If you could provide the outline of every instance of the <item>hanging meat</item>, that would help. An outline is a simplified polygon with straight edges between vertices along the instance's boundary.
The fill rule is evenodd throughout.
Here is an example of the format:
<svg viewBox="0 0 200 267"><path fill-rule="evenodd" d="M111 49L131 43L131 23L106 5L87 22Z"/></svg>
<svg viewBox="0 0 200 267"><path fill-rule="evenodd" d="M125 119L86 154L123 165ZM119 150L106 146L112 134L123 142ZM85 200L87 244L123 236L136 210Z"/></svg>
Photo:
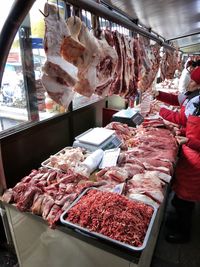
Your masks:
<svg viewBox="0 0 200 267"><path fill-rule="evenodd" d="M121 34L117 31L113 32L107 29L101 32L97 39L81 20L81 19L75 16L68 18L66 22L58 15L58 9L55 5L46 3L45 6L45 13L50 13L45 19L45 51L47 56L47 60L43 68L42 82L48 93L56 102L67 107L71 101L75 92L87 97L91 97L93 93L103 97L115 94L127 99L133 100L138 91L144 92L151 89L160 65L160 45L142 36L132 37ZM163 68L161 70L166 77L170 77L173 73L176 67L177 58L175 52L167 52L168 58L164 57L163 60L170 60L171 67L169 70L162 64Z"/></svg>
<svg viewBox="0 0 200 267"><path fill-rule="evenodd" d="M69 47L68 38L65 37L62 43L61 48L61 54L65 60L67 60L74 64L78 69L78 80L74 87L75 91L85 96L90 97L94 93L105 96L107 92L109 84L113 81L116 66L117 58L117 54L115 50L110 46L102 35L101 39L97 39L89 30L83 22L77 17L70 17L67 21L67 25L74 39L75 40L82 45L85 49L81 55L79 53L75 54L68 53Z"/></svg>
<svg viewBox="0 0 200 267"><path fill-rule="evenodd" d="M139 40L138 38L140 48L139 53L140 62L139 66L138 77L139 81L138 82L138 88L143 92L151 88L152 85L158 71L160 64L160 54L159 56L160 50L160 45L156 43L152 44L151 44L149 39L145 38L146 37L139 36Z"/></svg>
<svg viewBox="0 0 200 267"><path fill-rule="evenodd" d="M45 28L44 47L47 58L46 62L43 68L42 84L50 96L53 100L67 108L69 104L73 98L74 94L73 87L76 83L77 79L77 68L73 65L65 60L60 56L60 50L62 41L64 37L68 37L73 42L75 42L70 35L70 32L65 22L58 14L58 8L51 4L45 3L44 13L49 13L49 15L44 18L45 24Z"/></svg>
<svg viewBox="0 0 200 267"><path fill-rule="evenodd" d="M171 50L164 48L163 49L163 54L160 66L161 72L161 78L163 82L166 79L172 79L174 78L175 70L179 68L179 64L178 63L179 59L179 55L177 50Z"/></svg>
<svg viewBox="0 0 200 267"><path fill-rule="evenodd" d="M135 63L134 54L134 38L131 38L121 34L117 31L113 32L107 29L105 32L105 37L109 44L116 49L118 55L118 59L113 81L110 87L109 91L109 95L119 95L127 99L131 98L132 97L136 94L137 90L137 81L135 76L135 72L134 61Z"/></svg>

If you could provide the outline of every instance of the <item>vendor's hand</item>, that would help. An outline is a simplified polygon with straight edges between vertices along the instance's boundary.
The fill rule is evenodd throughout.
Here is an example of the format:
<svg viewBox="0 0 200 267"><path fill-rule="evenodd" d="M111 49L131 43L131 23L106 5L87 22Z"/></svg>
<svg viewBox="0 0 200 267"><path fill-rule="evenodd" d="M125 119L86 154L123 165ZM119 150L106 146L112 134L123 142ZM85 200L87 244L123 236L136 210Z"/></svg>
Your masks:
<svg viewBox="0 0 200 267"><path fill-rule="evenodd" d="M183 136L175 136L175 137L177 141L180 145L185 144L188 140L188 138Z"/></svg>
<svg viewBox="0 0 200 267"><path fill-rule="evenodd" d="M181 132L179 128L178 127L174 127L173 130L174 135L176 136L180 136L181 134Z"/></svg>
<svg viewBox="0 0 200 267"><path fill-rule="evenodd" d="M160 104L159 103L155 103L153 109L155 111L159 113L160 109Z"/></svg>
<svg viewBox="0 0 200 267"><path fill-rule="evenodd" d="M153 97L154 98L155 98L159 95L159 91L158 91L154 89L154 90L151 91L151 93Z"/></svg>

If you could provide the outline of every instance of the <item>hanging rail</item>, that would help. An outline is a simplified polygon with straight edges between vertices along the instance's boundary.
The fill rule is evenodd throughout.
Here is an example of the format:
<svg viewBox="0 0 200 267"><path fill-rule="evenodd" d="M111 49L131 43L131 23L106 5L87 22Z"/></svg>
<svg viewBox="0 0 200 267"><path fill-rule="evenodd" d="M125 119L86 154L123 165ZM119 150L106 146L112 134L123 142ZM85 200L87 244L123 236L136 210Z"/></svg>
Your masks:
<svg viewBox="0 0 200 267"><path fill-rule="evenodd" d="M165 38L155 32L150 28L146 26L142 23L140 22L138 18L135 18L131 17L117 7L115 7L102 0L101 1L101 3L111 10L115 10L116 12L121 14L126 18L130 20L132 22L138 26L143 28L145 30L154 34L159 38L164 39L161 41L165 42Z"/></svg>
<svg viewBox="0 0 200 267"><path fill-rule="evenodd" d="M168 43L162 40L158 36L158 34L153 34L153 32L146 30L141 26L139 26L135 23L126 18L124 15L117 12L113 11L109 8L95 2L91 0L67 0L67 2L75 6L85 9L98 16L101 16L111 21L127 28L132 31L134 31L150 39L155 41L164 47L174 50L175 48L173 47Z"/></svg>
<svg viewBox="0 0 200 267"><path fill-rule="evenodd" d="M192 43L194 44L189 44L184 46L180 46L180 49L189 47L198 46L200 45L199 43Z"/></svg>
<svg viewBox="0 0 200 267"><path fill-rule="evenodd" d="M200 32L195 32L197 33L193 33L181 36L169 39L166 41L171 41L179 39L185 38L196 35L200 34Z"/></svg>

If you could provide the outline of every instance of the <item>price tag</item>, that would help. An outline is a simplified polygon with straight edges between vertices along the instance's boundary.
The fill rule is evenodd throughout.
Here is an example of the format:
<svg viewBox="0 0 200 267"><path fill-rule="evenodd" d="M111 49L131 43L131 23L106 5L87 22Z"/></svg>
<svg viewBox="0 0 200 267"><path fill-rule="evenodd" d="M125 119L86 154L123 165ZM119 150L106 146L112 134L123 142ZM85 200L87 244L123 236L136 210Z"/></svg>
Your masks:
<svg viewBox="0 0 200 267"><path fill-rule="evenodd" d="M100 170L101 169L108 167L116 166L118 158L120 152L120 148L115 148L113 149L105 150L103 156L102 160L99 166Z"/></svg>

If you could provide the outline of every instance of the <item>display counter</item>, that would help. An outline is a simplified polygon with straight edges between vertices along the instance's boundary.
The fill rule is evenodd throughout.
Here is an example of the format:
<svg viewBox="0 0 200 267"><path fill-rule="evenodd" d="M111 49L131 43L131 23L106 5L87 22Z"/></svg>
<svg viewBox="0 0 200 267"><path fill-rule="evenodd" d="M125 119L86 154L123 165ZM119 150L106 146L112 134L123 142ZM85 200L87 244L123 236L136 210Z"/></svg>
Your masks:
<svg viewBox="0 0 200 267"><path fill-rule="evenodd" d="M21 212L13 205L3 203L7 216L12 237L16 251L20 267L44 267L42 266L55 267L64 266L67 264L68 267L91 267L95 266L99 267L108 266L122 267L135 266L146 267L150 266L159 231L163 216L168 188L165 189L165 199L159 208L146 246L142 252L133 253L116 246L108 244L104 241L87 236L59 224L55 229L50 229L46 222L41 217L25 212Z"/></svg>

